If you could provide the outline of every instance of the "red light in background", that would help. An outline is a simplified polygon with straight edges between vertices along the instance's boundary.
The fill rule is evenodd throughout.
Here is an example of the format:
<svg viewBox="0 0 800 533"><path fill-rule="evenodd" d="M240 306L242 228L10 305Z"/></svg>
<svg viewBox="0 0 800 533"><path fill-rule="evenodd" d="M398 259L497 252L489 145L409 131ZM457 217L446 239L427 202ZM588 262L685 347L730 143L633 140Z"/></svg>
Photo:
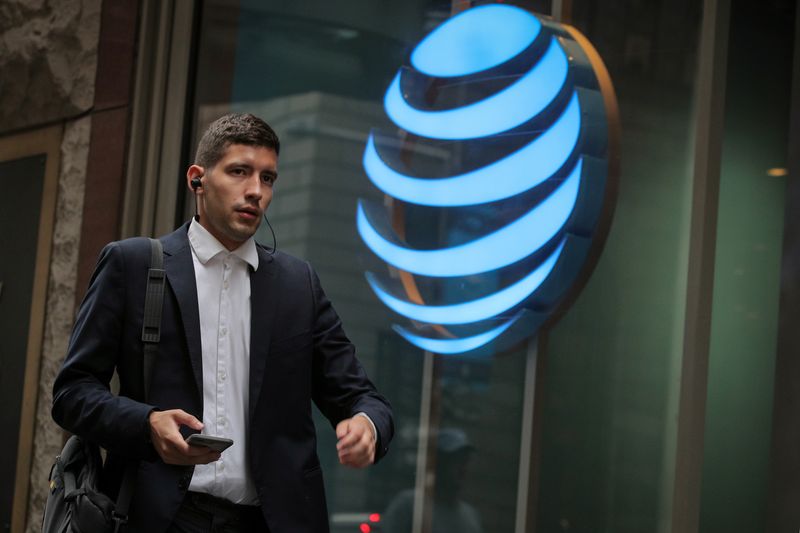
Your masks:
<svg viewBox="0 0 800 533"><path fill-rule="evenodd" d="M362 533L370 533L371 529L370 525L366 523L361 523L363 524L360 524L359 528Z"/></svg>
<svg viewBox="0 0 800 533"><path fill-rule="evenodd" d="M379 513L373 513L369 515L369 521L375 523L380 522L381 516Z"/></svg>

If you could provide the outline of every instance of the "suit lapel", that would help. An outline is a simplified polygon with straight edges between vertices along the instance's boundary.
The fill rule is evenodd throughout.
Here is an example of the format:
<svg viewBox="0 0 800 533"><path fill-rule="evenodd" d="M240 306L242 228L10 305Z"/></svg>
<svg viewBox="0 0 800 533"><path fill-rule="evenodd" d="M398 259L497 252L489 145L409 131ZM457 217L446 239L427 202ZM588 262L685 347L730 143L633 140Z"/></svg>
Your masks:
<svg viewBox="0 0 800 533"><path fill-rule="evenodd" d="M203 389L202 384L202 358L197 291L192 254L187 235L187 224L162 239L165 255L164 266L168 282L174 293L179 307L195 381L201 398Z"/></svg>
<svg viewBox="0 0 800 533"><path fill-rule="evenodd" d="M250 273L251 294L250 298L251 306L250 363L249 406L249 420L253 419L263 381L272 329L273 322L278 303L276 268L273 258L258 246L259 264L259 269Z"/></svg>

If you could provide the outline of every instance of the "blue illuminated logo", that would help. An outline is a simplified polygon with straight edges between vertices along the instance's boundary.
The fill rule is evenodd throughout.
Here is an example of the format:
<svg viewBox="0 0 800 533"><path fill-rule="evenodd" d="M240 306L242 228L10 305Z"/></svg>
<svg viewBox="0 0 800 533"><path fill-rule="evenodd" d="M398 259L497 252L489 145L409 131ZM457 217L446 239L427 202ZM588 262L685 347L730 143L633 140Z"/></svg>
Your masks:
<svg viewBox="0 0 800 533"><path fill-rule="evenodd" d="M466 10L435 29L410 54L410 67L403 67L391 81L384 99L384 112L397 129L374 130L369 136L363 158L365 174L387 198L383 203L360 200L357 210L357 229L366 246L391 268L385 273L367 272L367 281L377 296L389 309L411 321L410 325L393 328L414 346L437 353L452 354L506 345L532 335L578 291L592 269L604 240L613 208L616 167L616 100L604 65L587 40L573 28L546 20L512 5L487 5Z"/></svg>

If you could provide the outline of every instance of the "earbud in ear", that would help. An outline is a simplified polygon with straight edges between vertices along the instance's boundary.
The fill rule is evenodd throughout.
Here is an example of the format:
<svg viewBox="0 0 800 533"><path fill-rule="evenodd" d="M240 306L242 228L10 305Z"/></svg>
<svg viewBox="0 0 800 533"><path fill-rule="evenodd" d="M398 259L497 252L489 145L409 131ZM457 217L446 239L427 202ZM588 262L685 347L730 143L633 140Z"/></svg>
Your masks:
<svg viewBox="0 0 800 533"><path fill-rule="evenodd" d="M195 211L196 213L194 217L196 221L199 221L198 202L196 193L198 188L202 187L202 180L201 182L202 175L198 176L200 177L195 177L190 180L190 186L195 194Z"/></svg>

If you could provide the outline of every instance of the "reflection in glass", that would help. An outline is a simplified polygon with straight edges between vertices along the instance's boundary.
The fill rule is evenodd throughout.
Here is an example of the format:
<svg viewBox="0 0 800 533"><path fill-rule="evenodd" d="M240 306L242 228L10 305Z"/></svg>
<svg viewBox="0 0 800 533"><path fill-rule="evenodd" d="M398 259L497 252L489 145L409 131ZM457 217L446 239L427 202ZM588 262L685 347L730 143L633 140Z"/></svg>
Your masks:
<svg viewBox="0 0 800 533"><path fill-rule="evenodd" d="M432 520L431 533L483 533L480 517L476 508L464 500L463 489L466 474L475 453L475 449L463 429L448 427L439 429L437 437L436 453L434 508ZM401 492L392 499L384 515L383 528L386 533L410 533L413 529L414 500L415 496L414 490L409 489Z"/></svg>

